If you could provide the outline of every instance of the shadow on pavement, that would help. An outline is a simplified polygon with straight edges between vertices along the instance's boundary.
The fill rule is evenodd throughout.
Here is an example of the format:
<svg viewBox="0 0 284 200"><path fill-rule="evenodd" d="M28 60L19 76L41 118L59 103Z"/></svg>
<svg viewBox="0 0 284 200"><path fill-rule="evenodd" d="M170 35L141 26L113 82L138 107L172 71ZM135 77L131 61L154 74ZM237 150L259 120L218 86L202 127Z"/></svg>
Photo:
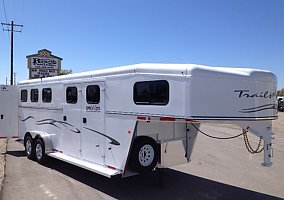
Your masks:
<svg viewBox="0 0 284 200"><path fill-rule="evenodd" d="M243 199L256 200L260 199L265 200L281 200L279 198L256 192L221 183L195 176L170 169L165 169L161 172L155 172L144 175L139 175L132 177L121 179L110 179L67 163L49 157L47 164L45 166L60 172L84 184L94 188L116 199L133 199L137 200L142 199L178 199L205 200L226 199L236 200Z"/></svg>
<svg viewBox="0 0 284 200"><path fill-rule="evenodd" d="M25 151L6 151L6 153L4 153L15 157L25 157L26 156Z"/></svg>

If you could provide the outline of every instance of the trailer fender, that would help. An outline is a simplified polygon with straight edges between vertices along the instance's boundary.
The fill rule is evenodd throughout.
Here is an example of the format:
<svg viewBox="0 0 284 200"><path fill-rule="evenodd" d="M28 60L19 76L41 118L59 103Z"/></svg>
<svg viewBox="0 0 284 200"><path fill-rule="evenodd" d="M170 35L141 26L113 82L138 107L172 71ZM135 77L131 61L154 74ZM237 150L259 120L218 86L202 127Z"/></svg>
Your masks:
<svg viewBox="0 0 284 200"><path fill-rule="evenodd" d="M54 151L53 148L53 144L51 139L51 135L47 133L39 131L31 131L27 133L26 132L25 138L28 134L32 137L34 141L38 138L41 138L43 140L45 149L45 153L50 153Z"/></svg>

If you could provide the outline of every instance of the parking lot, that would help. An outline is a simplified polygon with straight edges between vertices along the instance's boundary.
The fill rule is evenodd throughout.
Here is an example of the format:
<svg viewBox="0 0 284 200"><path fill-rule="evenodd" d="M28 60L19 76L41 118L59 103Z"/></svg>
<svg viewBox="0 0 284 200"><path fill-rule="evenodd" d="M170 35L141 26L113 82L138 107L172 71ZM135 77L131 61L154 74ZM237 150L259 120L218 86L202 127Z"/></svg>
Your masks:
<svg viewBox="0 0 284 200"><path fill-rule="evenodd" d="M3 183L1 196L3 200L50 199L121 199L200 199L208 200L221 199L284 199L284 193L283 187L284 183L284 114L279 112L279 119L273 122L273 150L274 154L272 167L262 167L261 165L263 154L249 154L246 149L242 137L230 140L217 140L209 138L201 134L198 135L191 162L158 172L121 179L109 179L104 177L61 161L50 158L48 163L44 165L40 165L26 158L22 146L14 140L9 140L7 145L5 177ZM201 130L214 135L222 136L222 134L231 135L235 135L240 133L240 129L234 125L222 124L205 124L201 126ZM258 139L250 134L249 136L252 146L257 146Z"/></svg>

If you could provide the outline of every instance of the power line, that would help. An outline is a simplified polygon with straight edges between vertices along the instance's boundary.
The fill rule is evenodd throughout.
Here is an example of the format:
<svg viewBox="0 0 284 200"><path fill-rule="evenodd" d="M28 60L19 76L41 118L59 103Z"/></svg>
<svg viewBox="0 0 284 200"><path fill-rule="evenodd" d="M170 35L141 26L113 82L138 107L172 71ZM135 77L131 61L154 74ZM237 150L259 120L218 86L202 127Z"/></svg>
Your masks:
<svg viewBox="0 0 284 200"><path fill-rule="evenodd" d="M24 24L24 4L25 0L22 0L22 15L21 24Z"/></svg>
<svg viewBox="0 0 284 200"><path fill-rule="evenodd" d="M13 6L12 19L16 20L15 15L15 0L13 0Z"/></svg>
<svg viewBox="0 0 284 200"><path fill-rule="evenodd" d="M4 12L6 23L8 23L7 17L5 4L5 0L1 1L3 2L3 6Z"/></svg>
<svg viewBox="0 0 284 200"><path fill-rule="evenodd" d="M5 0L2 0L4 12L5 20L8 25L7 15L6 11ZM10 43L11 41L10 36L8 32L8 36ZM3 30L4 32L4 27Z"/></svg>

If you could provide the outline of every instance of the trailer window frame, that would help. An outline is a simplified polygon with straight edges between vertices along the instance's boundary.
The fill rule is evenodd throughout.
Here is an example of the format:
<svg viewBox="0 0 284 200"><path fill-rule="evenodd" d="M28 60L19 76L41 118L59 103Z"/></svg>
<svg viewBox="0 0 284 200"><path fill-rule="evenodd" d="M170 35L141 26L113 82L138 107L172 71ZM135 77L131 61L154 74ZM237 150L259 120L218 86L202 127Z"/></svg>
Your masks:
<svg viewBox="0 0 284 200"><path fill-rule="evenodd" d="M28 93L27 89L22 89L21 92L21 102L27 102L28 98Z"/></svg>
<svg viewBox="0 0 284 200"><path fill-rule="evenodd" d="M133 100L136 105L151 105L164 106L168 104L169 100L170 89L169 88L169 84L167 80L155 80L151 81L140 81L135 83L133 87Z"/></svg>
<svg viewBox="0 0 284 200"><path fill-rule="evenodd" d="M76 104L78 101L78 90L76 86L69 86L71 87L67 87L66 90L66 103L71 104Z"/></svg>
<svg viewBox="0 0 284 200"><path fill-rule="evenodd" d="M39 97L39 93L38 89L31 89L30 94L30 101L34 103L38 102Z"/></svg>
<svg viewBox="0 0 284 200"><path fill-rule="evenodd" d="M42 91L42 102L45 103L51 103L52 101L52 89L50 88L43 88Z"/></svg>
<svg viewBox="0 0 284 200"><path fill-rule="evenodd" d="M100 86L98 85L88 85L86 88L86 100L88 104L99 104L100 102ZM93 89L95 91L89 91Z"/></svg>

